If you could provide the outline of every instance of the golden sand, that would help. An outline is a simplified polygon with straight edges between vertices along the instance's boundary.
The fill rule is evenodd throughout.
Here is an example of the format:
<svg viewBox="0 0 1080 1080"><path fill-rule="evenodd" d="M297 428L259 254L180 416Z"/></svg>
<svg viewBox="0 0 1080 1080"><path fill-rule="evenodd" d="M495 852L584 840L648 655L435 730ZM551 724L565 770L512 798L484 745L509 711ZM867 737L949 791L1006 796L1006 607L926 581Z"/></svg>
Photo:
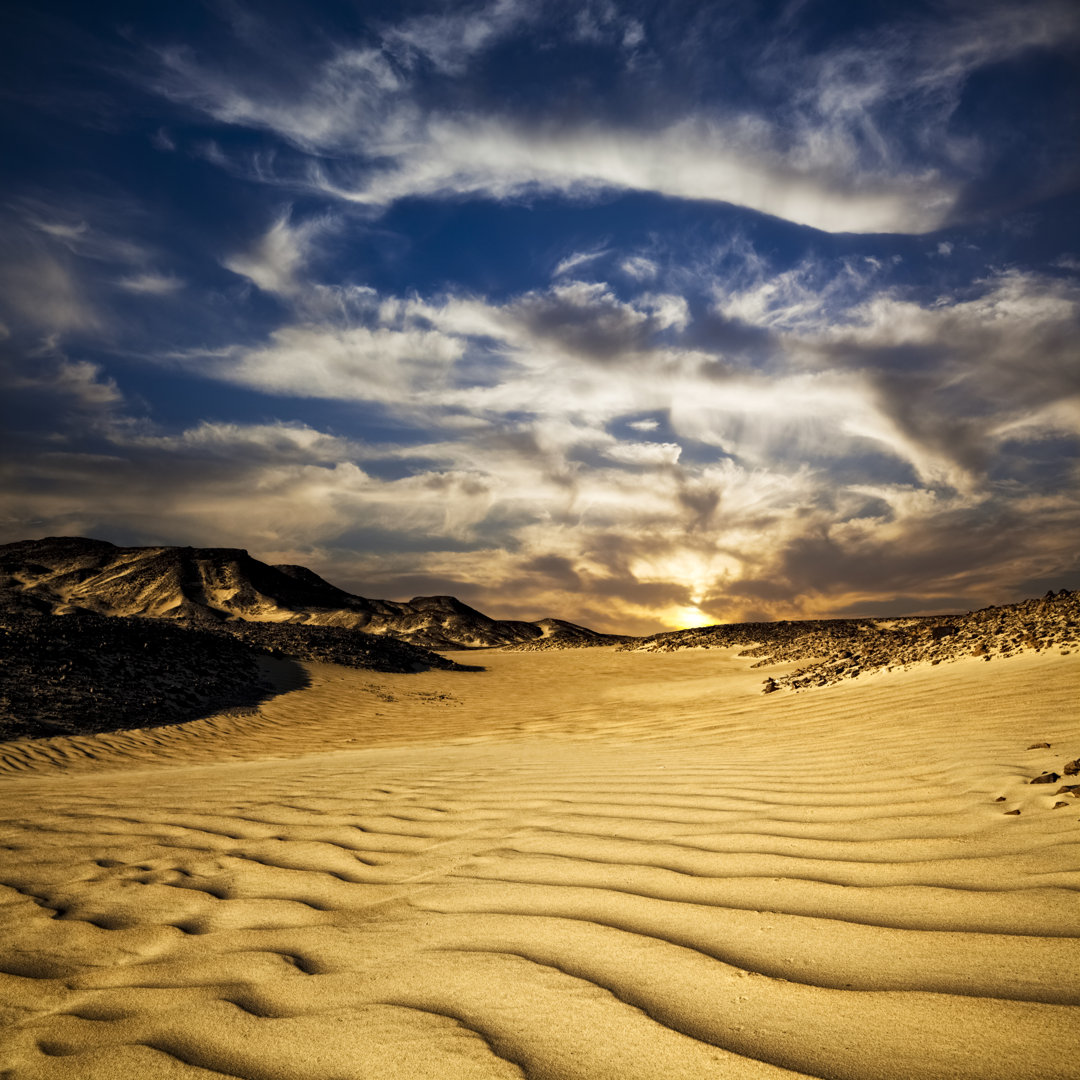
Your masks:
<svg viewBox="0 0 1080 1080"><path fill-rule="evenodd" d="M266 702L257 714L220 716L176 727L0 745L0 1074L5 1080L238 1077L248 1080L529 1077L533 1080L637 1080L782 1077L1044 1080L1080 1076L1080 798L1030 779L1080 755L1080 657L1040 654L883 673L812 692L761 695L762 672L730 652L633 653L593 650L480 654L487 672L384 675L310 664L311 685Z"/></svg>

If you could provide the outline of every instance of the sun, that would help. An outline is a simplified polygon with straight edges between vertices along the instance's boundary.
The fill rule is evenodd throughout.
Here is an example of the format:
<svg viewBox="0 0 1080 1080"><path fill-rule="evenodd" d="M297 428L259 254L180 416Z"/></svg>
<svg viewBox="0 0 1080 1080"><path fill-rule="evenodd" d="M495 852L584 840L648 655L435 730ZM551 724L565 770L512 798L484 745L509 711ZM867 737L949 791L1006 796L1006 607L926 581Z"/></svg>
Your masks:
<svg viewBox="0 0 1080 1080"><path fill-rule="evenodd" d="M714 625L717 620L694 605L684 605L671 608L664 614L664 621L673 629L679 630Z"/></svg>

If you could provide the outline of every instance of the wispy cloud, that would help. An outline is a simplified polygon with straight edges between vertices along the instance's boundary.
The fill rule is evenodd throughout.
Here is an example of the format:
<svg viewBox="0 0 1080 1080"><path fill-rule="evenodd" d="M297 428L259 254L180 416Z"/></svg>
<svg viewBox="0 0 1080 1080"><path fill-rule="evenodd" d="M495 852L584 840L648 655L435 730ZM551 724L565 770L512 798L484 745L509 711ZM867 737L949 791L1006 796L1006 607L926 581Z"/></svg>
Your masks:
<svg viewBox="0 0 1080 1080"><path fill-rule="evenodd" d="M180 277L170 274L163 274L149 271L144 273L123 277L117 280L117 284L121 289L135 294L164 296L175 292L184 287L184 282Z"/></svg>
<svg viewBox="0 0 1080 1080"><path fill-rule="evenodd" d="M475 56L537 17L532 5L516 0L494 0L471 11L442 12L415 16L385 29L382 38L383 46L388 53L405 66L411 66L421 61L429 63L442 74L455 75L462 73Z"/></svg>
<svg viewBox="0 0 1080 1080"><path fill-rule="evenodd" d="M476 195L502 200L545 190L575 197L606 190L639 190L685 199L728 202L831 232L932 232L948 219L982 150L976 140L947 129L962 87L973 71L1034 48L1050 47L1076 35L1079 22L1067 6L1049 1L1026 13L1000 5L939 19L898 18L875 37L855 37L824 52L810 53L790 35L767 52L752 75L761 84L785 85L789 104L770 113L687 100L681 109L668 105L662 115L580 122L560 114L538 115L481 105L466 89L471 64L486 51L543 20L513 0L502 0L469 12L418 16L383 28L378 45L340 46L316 64L300 92L276 93L265 80L211 68L180 47L162 50L153 89L227 124L268 130L310 156L306 167L279 175L263 161L255 174L377 209L404 198ZM634 49L645 37L642 24L606 3L580 9L570 36ZM420 91L421 67L443 79L442 106Z"/></svg>
<svg viewBox="0 0 1080 1080"><path fill-rule="evenodd" d="M290 214L286 213L277 219L250 250L234 254L223 260L226 268L249 279L261 289L267 292L289 295L299 290L299 275L308 260L314 238L328 226L327 219L314 219L298 223L292 222Z"/></svg>
<svg viewBox="0 0 1080 1080"><path fill-rule="evenodd" d="M588 252L574 252L566 256L558 262L552 274L553 277L563 276L579 269L583 266L602 258L608 253L608 249L602 248L597 250Z"/></svg>

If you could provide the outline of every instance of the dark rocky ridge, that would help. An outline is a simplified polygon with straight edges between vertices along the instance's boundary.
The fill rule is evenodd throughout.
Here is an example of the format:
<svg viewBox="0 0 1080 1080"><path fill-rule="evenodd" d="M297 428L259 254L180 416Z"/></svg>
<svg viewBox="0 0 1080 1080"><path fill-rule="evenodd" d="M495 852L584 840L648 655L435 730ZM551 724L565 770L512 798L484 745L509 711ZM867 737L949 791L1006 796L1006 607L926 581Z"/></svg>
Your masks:
<svg viewBox="0 0 1080 1080"><path fill-rule="evenodd" d="M0 546L0 604L60 614L81 609L104 614L180 620L211 627L236 620L258 623L335 627L398 638L430 650L512 646L545 640L547 647L576 647L622 640L556 620L533 622L493 619L450 596L417 596L407 603L364 598L335 587L304 566L264 564L241 549L161 547L125 548L104 541L75 537L52 537Z"/></svg>
<svg viewBox="0 0 1080 1080"><path fill-rule="evenodd" d="M235 620L216 624L204 624L203 629L212 634L233 639L273 655L284 655L295 659L331 663L357 668L398 673L412 673L431 669L477 671L483 667L460 664L414 644L388 635L373 635L343 627L287 623L254 622Z"/></svg>
<svg viewBox="0 0 1080 1080"><path fill-rule="evenodd" d="M14 738L80 734L182 723L229 708L252 708L270 696L305 684L307 675L295 660L314 660L379 671L412 672L434 668L476 671L406 642L342 628L237 621L204 625L79 611L57 616L9 605L0 608L0 742ZM277 679L268 681L266 660L276 659Z"/></svg>
<svg viewBox="0 0 1080 1080"><path fill-rule="evenodd" d="M60 617L10 612L0 613L0 741L16 738L80 734L183 722L230 707L252 707L278 691L268 682L258 652L238 641L168 623L82 613ZM302 685L303 669L294 664L291 671L295 685Z"/></svg>
<svg viewBox="0 0 1080 1080"><path fill-rule="evenodd" d="M668 651L686 648L727 648L744 646L740 655L760 658L754 667L793 661L808 661L805 665L788 674L765 679L765 692L823 686L868 672L923 663L937 664L966 656L1005 657L1027 650L1057 649L1066 654L1080 648L1080 593L1063 590L1036 599L950 616L816 620L720 625L663 633L634 641L620 648L641 651Z"/></svg>

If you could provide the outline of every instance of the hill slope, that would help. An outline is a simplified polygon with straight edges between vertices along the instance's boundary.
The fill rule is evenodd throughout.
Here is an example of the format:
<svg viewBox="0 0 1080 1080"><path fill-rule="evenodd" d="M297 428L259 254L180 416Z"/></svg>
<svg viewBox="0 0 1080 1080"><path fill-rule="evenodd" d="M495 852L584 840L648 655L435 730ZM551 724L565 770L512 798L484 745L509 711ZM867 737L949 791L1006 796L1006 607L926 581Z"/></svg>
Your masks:
<svg viewBox="0 0 1080 1080"><path fill-rule="evenodd" d="M634 651L672 651L689 648L719 648L744 647L742 655L760 658L755 666L805 660L803 667L779 677L765 679L765 693L786 686L795 689L824 685L872 671L923 662L936 664L963 656L1006 657L1023 651L1055 648L1066 654L1080 648L1080 593L1064 590L1036 599L969 612L961 615L794 621L718 625L652 635L621 646Z"/></svg>
<svg viewBox="0 0 1080 1080"><path fill-rule="evenodd" d="M406 603L365 598L337 588L304 566L264 564L239 548L119 547L104 541L74 537L51 537L0 546L0 606L59 614L82 610L105 615L182 620L210 627L233 622L282 623L361 630L369 634L388 635L430 650L520 645L538 640L556 648L625 641L557 620L530 622L493 619L450 596L419 596Z"/></svg>

